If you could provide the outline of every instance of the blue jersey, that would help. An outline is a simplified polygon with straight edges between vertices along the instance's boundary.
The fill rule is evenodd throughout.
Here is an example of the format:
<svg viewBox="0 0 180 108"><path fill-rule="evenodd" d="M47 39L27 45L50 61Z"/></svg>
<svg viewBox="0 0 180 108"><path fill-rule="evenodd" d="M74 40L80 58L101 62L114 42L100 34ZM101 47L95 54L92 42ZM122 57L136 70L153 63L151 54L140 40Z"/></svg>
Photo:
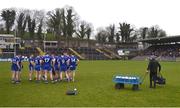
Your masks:
<svg viewBox="0 0 180 108"><path fill-rule="evenodd" d="M54 59L54 64L56 67L59 63L59 58L60 57L56 56L52 58Z"/></svg>
<svg viewBox="0 0 180 108"><path fill-rule="evenodd" d="M17 72L15 71L19 71L19 65L18 67L19 62L19 58L18 57L14 57L13 59L12 57L12 61L11 70Z"/></svg>
<svg viewBox="0 0 180 108"><path fill-rule="evenodd" d="M18 57L14 57L13 59L12 57L12 65L14 65L15 66L16 64L16 67L19 62L19 58Z"/></svg>
<svg viewBox="0 0 180 108"><path fill-rule="evenodd" d="M70 56L65 56L67 57L67 61L71 61L70 60ZM67 63L68 69L70 65L69 62Z"/></svg>
<svg viewBox="0 0 180 108"><path fill-rule="evenodd" d="M34 61L35 61L35 69L36 71L40 71L41 69L41 57L39 56L37 56Z"/></svg>
<svg viewBox="0 0 180 108"><path fill-rule="evenodd" d="M30 57L29 60L29 66L33 66L32 62L34 62L34 58L32 57Z"/></svg>
<svg viewBox="0 0 180 108"><path fill-rule="evenodd" d="M35 61L35 65L38 66L36 65L40 66L41 64L41 57L37 56L34 61Z"/></svg>
<svg viewBox="0 0 180 108"><path fill-rule="evenodd" d="M67 67L68 64L67 63L69 59L69 57L67 56L60 56L58 62L59 60L60 66L61 67Z"/></svg>
<svg viewBox="0 0 180 108"><path fill-rule="evenodd" d="M47 55L46 54L43 58L43 62L44 60L43 65L46 65L51 66L52 58L51 56Z"/></svg>
<svg viewBox="0 0 180 108"><path fill-rule="evenodd" d="M19 70L20 72L23 67L22 61L25 60L21 57L18 57L19 61L19 67L20 65Z"/></svg>
<svg viewBox="0 0 180 108"><path fill-rule="evenodd" d="M42 62L41 63L41 68L43 68L44 63ZM40 56L40 59L43 61L43 56Z"/></svg>
<svg viewBox="0 0 180 108"><path fill-rule="evenodd" d="M18 57L19 61L19 64L21 67L23 59L22 57Z"/></svg>
<svg viewBox="0 0 180 108"><path fill-rule="evenodd" d="M77 66L77 62L78 60L76 56L70 56L70 66L75 67Z"/></svg>

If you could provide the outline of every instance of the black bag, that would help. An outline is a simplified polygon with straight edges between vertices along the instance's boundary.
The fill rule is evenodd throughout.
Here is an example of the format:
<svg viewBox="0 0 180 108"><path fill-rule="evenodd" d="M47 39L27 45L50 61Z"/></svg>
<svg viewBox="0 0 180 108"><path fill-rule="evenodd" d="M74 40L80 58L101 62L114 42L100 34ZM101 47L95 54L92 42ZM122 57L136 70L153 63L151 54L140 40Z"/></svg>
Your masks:
<svg viewBox="0 0 180 108"><path fill-rule="evenodd" d="M77 95L77 91L75 90L68 90L66 93L66 95Z"/></svg>
<svg viewBox="0 0 180 108"><path fill-rule="evenodd" d="M163 77L161 73L159 77L158 75L156 78L156 83L161 85L165 85L166 83L166 79L164 78Z"/></svg>

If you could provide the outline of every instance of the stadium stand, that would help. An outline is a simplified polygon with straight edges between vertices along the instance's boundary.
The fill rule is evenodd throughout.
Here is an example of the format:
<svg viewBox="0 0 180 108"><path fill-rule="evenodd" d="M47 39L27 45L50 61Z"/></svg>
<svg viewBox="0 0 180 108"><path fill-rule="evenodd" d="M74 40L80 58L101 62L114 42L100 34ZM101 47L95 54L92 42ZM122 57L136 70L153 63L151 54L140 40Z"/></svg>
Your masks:
<svg viewBox="0 0 180 108"><path fill-rule="evenodd" d="M96 48L80 47L76 48L46 48L45 51L52 54L62 54L64 51L73 53L74 54L80 59L95 60L111 59L110 56L105 55L104 52L99 51L98 52ZM43 48L40 49L44 50Z"/></svg>
<svg viewBox="0 0 180 108"><path fill-rule="evenodd" d="M74 50L78 52L78 53L84 57L86 58L84 59L93 60L101 60L106 59L104 60L110 59L102 53L98 52L96 49L96 48L80 47L82 48L78 47L80 48L73 48Z"/></svg>
<svg viewBox="0 0 180 108"><path fill-rule="evenodd" d="M19 54L29 56L32 54L37 55L40 53L38 51L35 47L33 48L30 47L28 48L23 49L25 50L17 49L17 54Z"/></svg>
<svg viewBox="0 0 180 108"><path fill-rule="evenodd" d="M38 55L39 53L36 48L30 48L32 47L26 48L28 47L21 49L22 48L18 48L17 47L16 52L17 55L30 56L31 54ZM2 54L0 54L0 58L10 58L14 56L14 49L10 49L6 48L4 49L2 49Z"/></svg>
<svg viewBox="0 0 180 108"><path fill-rule="evenodd" d="M180 43L179 45L180 40L180 36L174 36L170 37L165 37L153 39L148 39L140 40L140 42L148 43L150 46L144 50L140 51L138 56L132 59L135 60L142 60L146 59L150 56L153 55L157 56L158 59L162 61L177 61L177 60L180 56Z"/></svg>
<svg viewBox="0 0 180 108"><path fill-rule="evenodd" d="M36 47L36 48L38 51L40 55L44 55L46 53L42 51L40 47Z"/></svg>
<svg viewBox="0 0 180 108"><path fill-rule="evenodd" d="M144 51L144 55L153 55L151 54L158 56L168 56L173 57L173 56L177 57L180 56L180 44L170 44L166 45L155 45L151 46Z"/></svg>
<svg viewBox="0 0 180 108"><path fill-rule="evenodd" d="M9 58L14 56L14 50L12 49L1 49L0 59L1 58Z"/></svg>
<svg viewBox="0 0 180 108"><path fill-rule="evenodd" d="M96 48L96 51L102 54L108 58L110 59L114 58L110 55L109 55L100 49L98 48Z"/></svg>
<svg viewBox="0 0 180 108"><path fill-rule="evenodd" d="M85 58L73 49L71 48L69 48L69 50L81 59L85 59Z"/></svg>
<svg viewBox="0 0 180 108"><path fill-rule="evenodd" d="M109 55L114 59L120 59L121 58L117 53L117 49L113 49L103 48L101 50L108 54Z"/></svg>
<svg viewBox="0 0 180 108"><path fill-rule="evenodd" d="M70 52L77 56L79 59L84 60L82 59L89 60L105 60L118 59L122 59L127 60L125 59L140 60L145 60L152 55L153 55L157 56L160 60L165 61L175 61L179 60L180 62L180 36L170 36L172 37L151 38L149 39L137 40L137 42L130 42L125 43L123 42L111 44L112 43L105 43L101 44L96 41L91 41L89 42L85 40L81 40L73 39L66 42L66 40L54 41L48 41L28 40L23 40L23 43L27 43L23 45L22 46L20 42L18 43L19 47L16 47L16 54L19 54L25 56L30 56L31 54L38 55L44 55L45 53L54 54L58 55L65 51ZM10 46L5 46L1 47L0 52L0 58L9 58L14 56L14 52L13 45L11 42ZM142 50L138 45L143 45ZM21 41L21 39L18 40Z"/></svg>

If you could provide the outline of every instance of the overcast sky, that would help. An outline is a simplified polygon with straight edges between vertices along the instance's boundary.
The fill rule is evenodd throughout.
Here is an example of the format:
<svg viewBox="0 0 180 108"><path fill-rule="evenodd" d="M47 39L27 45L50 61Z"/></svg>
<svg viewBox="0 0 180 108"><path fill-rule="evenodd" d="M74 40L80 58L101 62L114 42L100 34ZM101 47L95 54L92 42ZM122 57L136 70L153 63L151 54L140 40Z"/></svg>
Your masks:
<svg viewBox="0 0 180 108"><path fill-rule="evenodd" d="M167 32L168 35L180 35L180 0L0 0L0 9L13 7L18 8L38 9L39 10L43 9L47 10L51 10L57 8L61 8L67 5L69 6L73 6L75 10L79 15L81 20L85 20L88 22L92 23L95 29L99 27L103 27L115 23L117 26L119 22L125 22L129 23L133 25L137 28L144 26L150 27L150 26L154 25L158 25Z"/></svg>

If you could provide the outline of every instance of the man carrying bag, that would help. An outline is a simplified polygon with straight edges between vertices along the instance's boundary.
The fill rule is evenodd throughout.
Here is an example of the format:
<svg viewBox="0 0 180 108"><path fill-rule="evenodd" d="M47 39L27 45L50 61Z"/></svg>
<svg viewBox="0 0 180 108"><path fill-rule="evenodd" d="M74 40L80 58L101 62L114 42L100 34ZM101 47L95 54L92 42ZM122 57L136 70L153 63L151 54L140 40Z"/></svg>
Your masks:
<svg viewBox="0 0 180 108"><path fill-rule="evenodd" d="M149 63L147 69L148 74L150 71L150 88L156 88L156 84L157 74L158 70L160 73L161 69L161 66L157 60L156 60L154 56L149 59ZM154 82L153 86L152 87L152 82Z"/></svg>

